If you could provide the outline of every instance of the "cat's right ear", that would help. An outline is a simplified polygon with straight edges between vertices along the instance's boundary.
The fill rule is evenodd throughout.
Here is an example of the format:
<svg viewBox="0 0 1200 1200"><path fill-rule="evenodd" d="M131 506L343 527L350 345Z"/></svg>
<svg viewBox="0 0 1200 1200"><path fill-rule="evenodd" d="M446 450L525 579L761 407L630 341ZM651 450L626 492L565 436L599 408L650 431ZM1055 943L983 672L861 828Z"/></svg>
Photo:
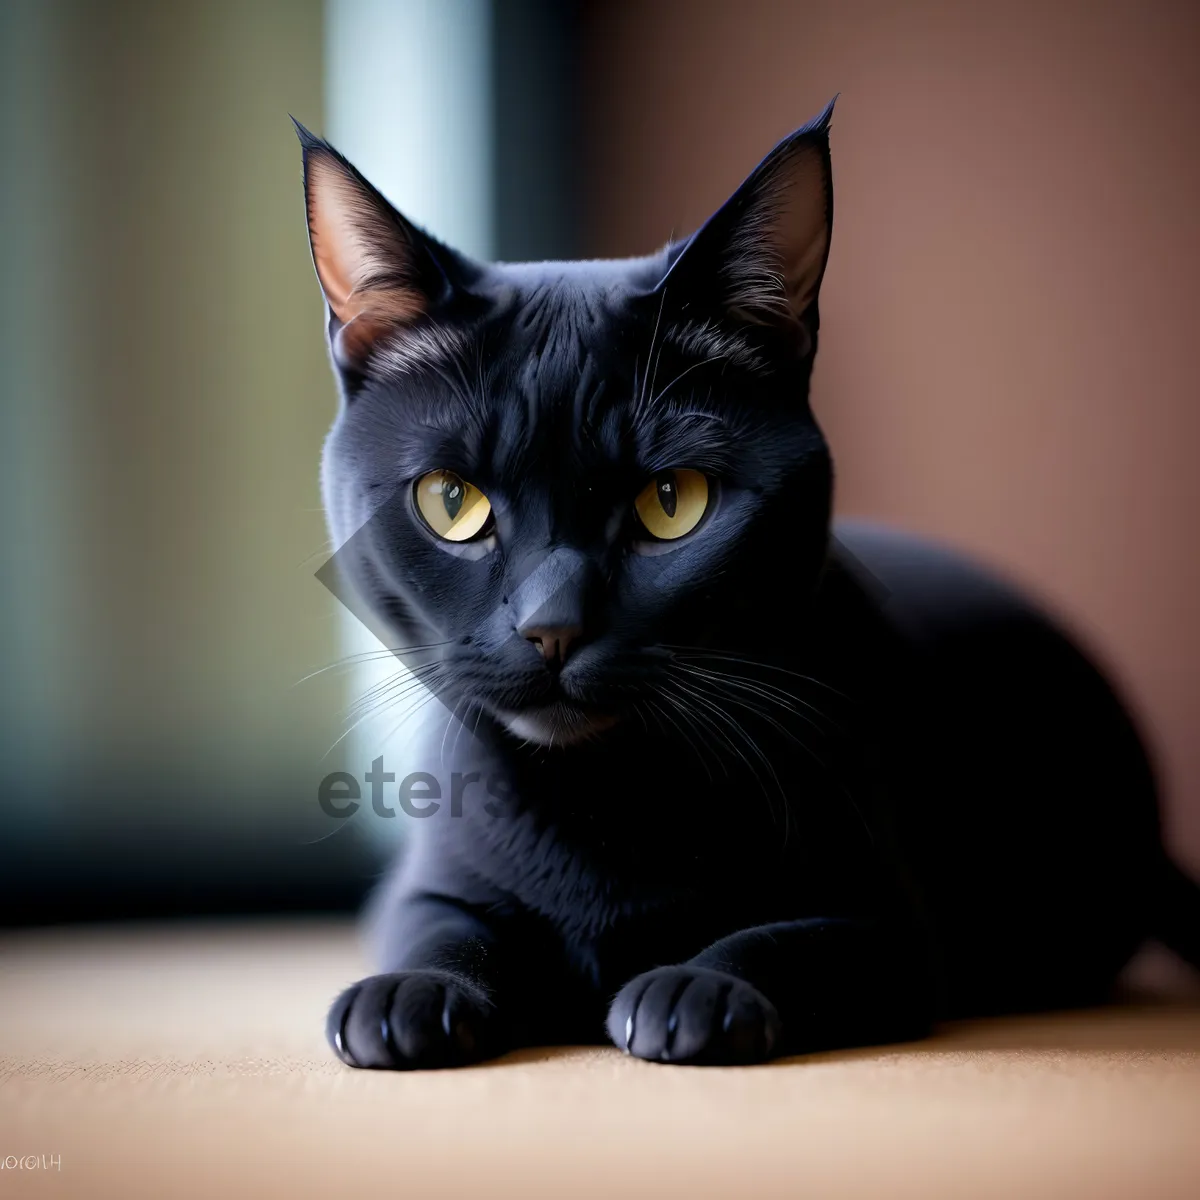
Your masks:
<svg viewBox="0 0 1200 1200"><path fill-rule="evenodd" d="M817 300L830 249L833 214L833 194L829 131L836 96L820 115L781 141L719 210L680 248L671 247L674 257L658 286L664 299L669 290L694 315L710 317L732 329L753 326L781 333L796 354L803 357L813 354L819 322Z"/></svg>
<svg viewBox="0 0 1200 1200"><path fill-rule="evenodd" d="M310 244L315 269L328 306L330 349L337 367L362 373L374 349L425 317L447 300L452 288L439 246L398 212L339 152L293 119L303 150L304 187Z"/></svg>

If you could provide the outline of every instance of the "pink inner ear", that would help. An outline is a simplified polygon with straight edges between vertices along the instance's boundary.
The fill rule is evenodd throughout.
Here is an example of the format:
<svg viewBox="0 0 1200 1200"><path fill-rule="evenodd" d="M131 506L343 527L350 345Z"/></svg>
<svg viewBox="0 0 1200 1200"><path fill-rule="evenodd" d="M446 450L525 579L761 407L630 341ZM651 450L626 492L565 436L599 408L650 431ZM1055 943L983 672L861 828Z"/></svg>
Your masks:
<svg viewBox="0 0 1200 1200"><path fill-rule="evenodd" d="M790 166L780 181L780 207L776 223L777 246L782 263L789 308L799 318L814 298L828 249L828 230L826 218L826 198L821 164L812 155L801 155Z"/></svg>
<svg viewBox="0 0 1200 1200"><path fill-rule="evenodd" d="M418 289L394 281L409 274L411 246L383 217L353 179L332 158L316 154L309 160L308 177L309 224L315 267L331 311L344 327L339 334L340 348L351 358L361 358L386 332L419 316L424 311L424 300Z"/></svg>
<svg viewBox="0 0 1200 1200"><path fill-rule="evenodd" d="M725 268L730 308L744 320L762 323L784 322L802 327L804 317L816 296L829 246L826 171L817 148L799 148L760 182L758 192L734 234Z"/></svg>
<svg viewBox="0 0 1200 1200"><path fill-rule="evenodd" d="M347 310L352 314L336 335L335 351L340 361L361 362L377 344L398 327L409 323L420 315L421 309L414 301L414 293L398 290L352 293Z"/></svg>

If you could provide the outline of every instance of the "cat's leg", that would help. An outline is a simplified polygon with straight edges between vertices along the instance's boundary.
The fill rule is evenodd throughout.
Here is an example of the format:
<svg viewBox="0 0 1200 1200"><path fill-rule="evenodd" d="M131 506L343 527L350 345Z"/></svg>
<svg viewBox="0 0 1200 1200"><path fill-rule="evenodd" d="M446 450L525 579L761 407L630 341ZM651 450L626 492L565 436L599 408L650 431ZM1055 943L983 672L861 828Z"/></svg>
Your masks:
<svg viewBox="0 0 1200 1200"><path fill-rule="evenodd" d="M621 989L609 1010L606 1030L617 1046L638 1057L664 1062L725 1064L759 1062L783 1054L915 1038L927 1033L933 1012L927 960L912 942L873 922L847 919L812 919L756 926L724 937L687 962L648 970Z"/></svg>
<svg viewBox="0 0 1200 1200"><path fill-rule="evenodd" d="M392 1069L449 1067L473 1062L502 1053L506 1046L501 1007L500 959L495 932L483 919L445 897L423 896L408 898L387 914L387 973L368 977L346 989L330 1007L326 1028L328 1040L342 1061L357 1067Z"/></svg>

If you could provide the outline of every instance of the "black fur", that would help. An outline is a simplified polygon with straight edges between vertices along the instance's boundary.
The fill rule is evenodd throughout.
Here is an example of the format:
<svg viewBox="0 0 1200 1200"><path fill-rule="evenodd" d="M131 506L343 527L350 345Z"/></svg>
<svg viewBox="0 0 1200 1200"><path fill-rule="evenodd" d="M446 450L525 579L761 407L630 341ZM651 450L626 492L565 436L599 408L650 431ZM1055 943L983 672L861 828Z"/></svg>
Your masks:
<svg viewBox="0 0 1200 1200"><path fill-rule="evenodd" d="M634 1055L669 1062L755 1062L780 1054L919 1036L939 1017L1098 1002L1136 947L1154 933L1197 958L1197 892L1161 852L1154 783L1135 730L1107 684L1068 640L1026 602L958 557L915 539L864 526L830 526L832 467L807 399L832 214L828 111L781 144L699 234L644 260L573 264L476 265L415 230L323 142L301 129L315 246L322 217L317 171L338 171L356 196L349 221L400 260L373 268L362 289L405 288L417 311L343 354L345 322L330 301L330 341L344 401L326 447L322 482L346 595L446 706L451 733L413 751L414 768L469 780L459 802L414 821L405 854L373 903L379 974L346 990L329 1012L329 1039L345 1062L362 1067L445 1067L532 1043L611 1040ZM413 482L433 469L451 469L490 498L495 526L465 545L440 542L414 510ZM671 467L705 472L712 494L700 526L677 542L653 542L637 524L632 501L649 479ZM530 638L540 630L571 631L570 654L553 659Z"/></svg>

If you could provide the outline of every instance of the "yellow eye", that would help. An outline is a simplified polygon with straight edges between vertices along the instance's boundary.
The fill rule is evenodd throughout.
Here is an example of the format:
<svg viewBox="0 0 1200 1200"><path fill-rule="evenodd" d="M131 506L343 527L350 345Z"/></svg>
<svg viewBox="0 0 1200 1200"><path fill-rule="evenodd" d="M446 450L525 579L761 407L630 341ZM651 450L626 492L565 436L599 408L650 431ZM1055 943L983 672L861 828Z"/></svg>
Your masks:
<svg viewBox="0 0 1200 1200"><path fill-rule="evenodd" d="M708 503L709 489L707 478L700 472L689 469L660 471L645 487L635 500L635 509L645 529L655 538L662 540L673 540L681 537L693 530L704 515Z"/></svg>
<svg viewBox="0 0 1200 1200"><path fill-rule="evenodd" d="M491 518L491 506L486 496L477 488L450 471L435 470L421 477L415 485L415 497L418 509L428 526L441 538L454 542L464 542L473 538L486 528Z"/></svg>

